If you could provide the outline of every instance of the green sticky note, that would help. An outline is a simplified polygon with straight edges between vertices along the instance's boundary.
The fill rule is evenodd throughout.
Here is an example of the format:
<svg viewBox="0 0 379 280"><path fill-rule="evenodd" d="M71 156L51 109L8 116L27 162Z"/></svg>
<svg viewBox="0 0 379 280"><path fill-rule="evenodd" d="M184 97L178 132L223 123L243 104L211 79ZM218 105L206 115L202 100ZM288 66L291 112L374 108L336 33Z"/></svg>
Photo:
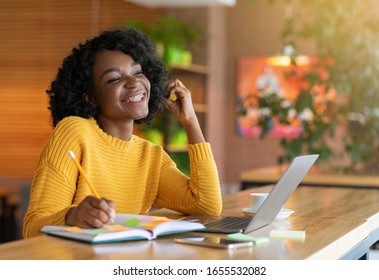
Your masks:
<svg viewBox="0 0 379 280"><path fill-rule="evenodd" d="M133 227L137 227L141 222L139 219L135 218L132 218L127 220L124 223L125 226Z"/></svg>
<svg viewBox="0 0 379 280"><path fill-rule="evenodd" d="M227 239L238 241L251 241L255 243L256 244L260 244L265 243L269 241L269 238L265 237L255 237L247 235L240 233L232 233L234 234L229 234L227 237Z"/></svg>
<svg viewBox="0 0 379 280"><path fill-rule="evenodd" d="M107 233L107 231L103 229L99 228L100 229L95 229L85 230L85 233L89 234L94 235L100 234Z"/></svg>

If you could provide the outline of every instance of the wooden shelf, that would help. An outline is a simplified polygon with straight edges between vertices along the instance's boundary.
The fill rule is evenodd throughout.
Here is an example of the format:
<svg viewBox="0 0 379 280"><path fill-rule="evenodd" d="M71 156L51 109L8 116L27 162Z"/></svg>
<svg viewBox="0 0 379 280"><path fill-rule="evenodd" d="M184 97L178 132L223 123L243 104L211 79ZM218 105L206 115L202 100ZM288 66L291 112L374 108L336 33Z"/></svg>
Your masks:
<svg viewBox="0 0 379 280"><path fill-rule="evenodd" d="M174 65L170 67L172 72L179 71L183 71L190 72L196 74L208 75L208 68L205 66L196 64L192 64L188 66Z"/></svg>
<svg viewBox="0 0 379 280"><path fill-rule="evenodd" d="M207 111L207 107L209 107L205 104L201 104L195 103L193 105L196 112L202 113L206 113Z"/></svg>

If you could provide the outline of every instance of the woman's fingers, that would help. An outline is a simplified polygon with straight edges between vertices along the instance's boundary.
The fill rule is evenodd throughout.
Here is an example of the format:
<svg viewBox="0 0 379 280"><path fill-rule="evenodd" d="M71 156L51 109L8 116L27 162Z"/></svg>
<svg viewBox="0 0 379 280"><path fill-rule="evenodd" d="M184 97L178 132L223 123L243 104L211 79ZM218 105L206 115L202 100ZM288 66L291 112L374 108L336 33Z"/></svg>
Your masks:
<svg viewBox="0 0 379 280"><path fill-rule="evenodd" d="M114 202L110 200L104 199L106 198L101 198L99 201L98 208L105 212L110 220L113 220L115 217Z"/></svg>
<svg viewBox="0 0 379 280"><path fill-rule="evenodd" d="M99 199L92 196L88 196L78 205L75 213L75 217L74 222L76 226L83 227L95 227L97 228L102 226L112 220L115 216L114 205L113 201L108 200L104 198Z"/></svg>
<svg viewBox="0 0 379 280"><path fill-rule="evenodd" d="M190 95L190 93L189 91L179 79L177 79L173 81L170 81L167 85L166 89L168 93L167 96L167 98L169 98L173 101L181 97L185 97L186 95Z"/></svg>
<svg viewBox="0 0 379 280"><path fill-rule="evenodd" d="M195 118L195 113L192 102L190 92L179 79L175 79L177 80L172 81L167 84L168 97L165 101L165 103L170 112L174 114L178 120L182 123L187 123ZM174 95L176 96L173 98L168 98Z"/></svg>

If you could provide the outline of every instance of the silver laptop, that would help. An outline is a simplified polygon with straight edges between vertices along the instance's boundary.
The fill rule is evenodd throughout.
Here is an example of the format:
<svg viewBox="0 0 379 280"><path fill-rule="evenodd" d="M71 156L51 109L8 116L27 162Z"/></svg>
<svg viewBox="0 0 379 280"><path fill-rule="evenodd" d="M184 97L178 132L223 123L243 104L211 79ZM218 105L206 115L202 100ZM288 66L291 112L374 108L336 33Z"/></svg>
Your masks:
<svg viewBox="0 0 379 280"><path fill-rule="evenodd" d="M318 154L311 155L299 156L293 159L293 160L285 172L281 177L257 212L252 218L223 216L217 217L197 215L192 215L188 216L188 219L197 219L206 226L206 228L198 231L207 232L228 233L241 232L248 233L265 226L271 223L279 213L281 209L313 165L319 156Z"/></svg>

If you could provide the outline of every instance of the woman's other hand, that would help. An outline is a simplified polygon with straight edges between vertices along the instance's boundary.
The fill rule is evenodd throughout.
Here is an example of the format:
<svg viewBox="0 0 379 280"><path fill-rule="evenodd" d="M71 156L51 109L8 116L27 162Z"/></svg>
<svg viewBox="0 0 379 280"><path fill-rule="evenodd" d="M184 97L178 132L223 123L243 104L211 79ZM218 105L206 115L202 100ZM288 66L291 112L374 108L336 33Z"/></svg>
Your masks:
<svg viewBox="0 0 379 280"><path fill-rule="evenodd" d="M184 85L180 80L176 79L177 80L171 81L167 85L167 97L165 103L170 112L174 114L179 121L183 126L186 132L189 145L202 142L205 142L195 111L193 106L190 92Z"/></svg>
<svg viewBox="0 0 379 280"><path fill-rule="evenodd" d="M179 79L173 80L175 81L170 81L167 85L167 98L165 101L165 103L170 112L174 114L179 121L184 125L193 121L197 121L197 119L193 106L190 92Z"/></svg>

